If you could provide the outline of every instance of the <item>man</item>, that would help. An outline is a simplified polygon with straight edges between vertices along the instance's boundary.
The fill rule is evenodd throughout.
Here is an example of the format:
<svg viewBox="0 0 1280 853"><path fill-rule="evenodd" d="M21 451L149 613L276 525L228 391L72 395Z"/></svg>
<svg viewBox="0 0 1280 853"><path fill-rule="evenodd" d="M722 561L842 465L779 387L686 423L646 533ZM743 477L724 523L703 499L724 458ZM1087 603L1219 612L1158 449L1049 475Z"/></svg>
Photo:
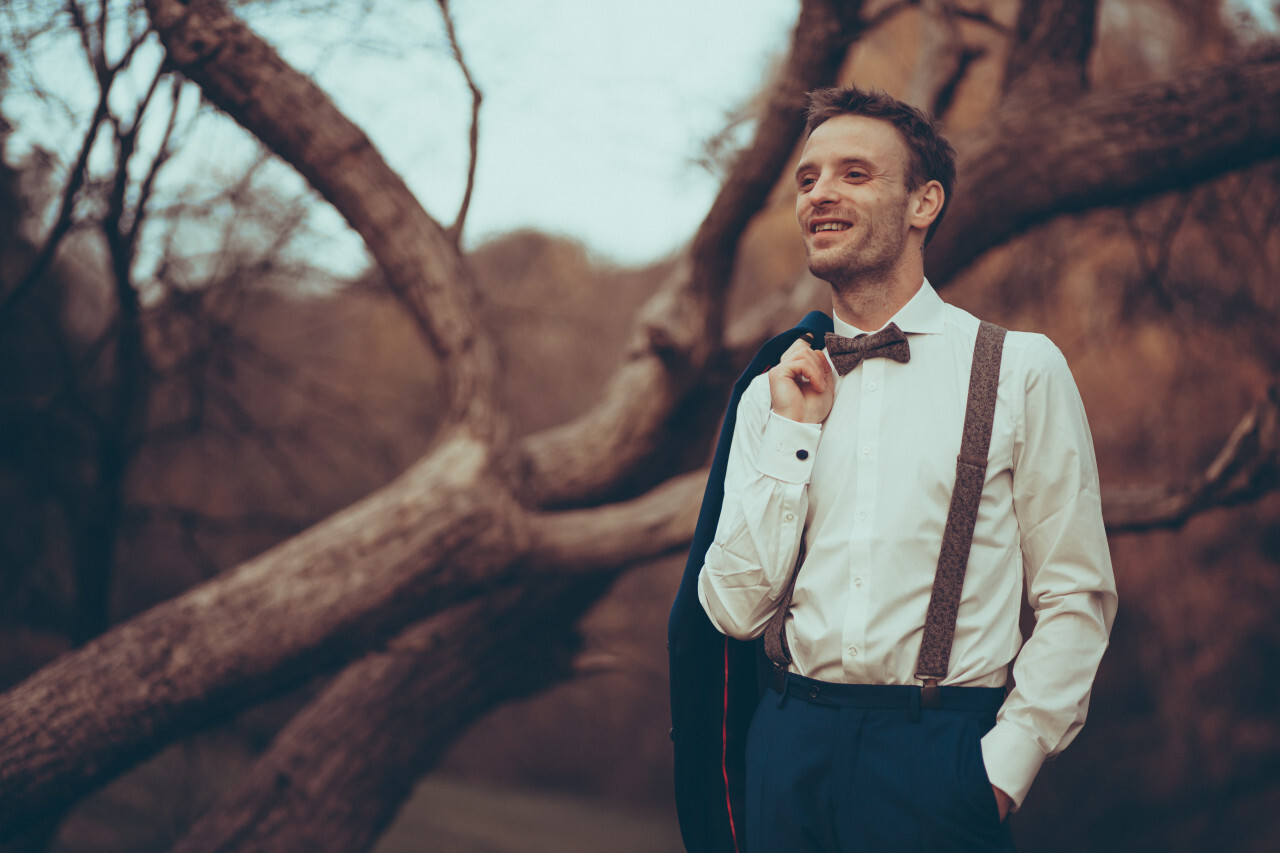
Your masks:
<svg viewBox="0 0 1280 853"><path fill-rule="evenodd" d="M940 299L924 277L923 250L945 211L954 180L954 154L930 117L883 94L832 88L811 94L806 143L796 171L796 210L812 273L831 284L835 335L796 339L772 368L749 383L738 404L723 476L723 504L696 577L697 599L717 631L742 642L772 633L777 676L759 703L746 738L745 827L733 798L730 681L725 675L723 771L731 847L755 852L1013 850L1005 817L1021 805L1043 761L1063 749L1083 725L1094 674L1107 643L1116 603L1091 440L1078 392L1060 352L1042 335L998 331ZM970 399L971 376L976 389L989 376L987 451L974 460L968 421L981 422L983 404ZM683 674L673 645L673 707L680 797ZM970 546L953 517L955 502L977 508ZM1024 646L1018 625L1024 585L1037 624ZM976 487L960 491L957 469L977 470ZM680 599L672 615L673 644L684 634ZM703 847L699 830L684 829L690 850ZM682 825L699 820L682 801ZM958 574L945 556L947 549L960 554ZM1005 691L1009 664L1015 659L1013 688ZM924 663L941 654L941 673Z"/></svg>

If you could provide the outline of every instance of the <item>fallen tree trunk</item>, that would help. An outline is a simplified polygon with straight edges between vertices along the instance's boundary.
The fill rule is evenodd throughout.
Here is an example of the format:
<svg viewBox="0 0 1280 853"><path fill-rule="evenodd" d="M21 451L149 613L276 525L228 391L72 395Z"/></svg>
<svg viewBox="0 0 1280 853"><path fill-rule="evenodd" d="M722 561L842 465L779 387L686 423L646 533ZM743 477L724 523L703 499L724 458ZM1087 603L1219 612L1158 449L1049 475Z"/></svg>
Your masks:
<svg viewBox="0 0 1280 853"><path fill-rule="evenodd" d="M246 564L134 618L48 666L0 697L0 838L11 838L166 744L322 673L356 660L410 624L504 585L536 595L543 586L558 589L564 608L538 611L549 620L541 629L556 638L568 631L586 603L573 604L575 593L591 589L593 601L619 567L684 547L691 536L705 473L693 474L640 499L599 508L543 515L523 511L500 487L483 479L483 447L472 441L456 438L377 494ZM468 620L458 628L457 643L484 643L485 620ZM537 669L513 663L495 670L495 676L524 684L522 673ZM526 638L532 654L550 654L537 630ZM387 708L404 708L405 692L395 690L382 697ZM539 623L514 614L507 621L528 626ZM371 715L351 720L351 725L368 726Z"/></svg>
<svg viewBox="0 0 1280 853"><path fill-rule="evenodd" d="M513 504L484 481L485 447L472 440L457 438L376 494L247 563L121 625L48 666L0 697L0 825L8 832L73 799L174 738L354 657L388 634L456 600L462 587L481 584L520 552L524 540Z"/></svg>
<svg viewBox="0 0 1280 853"><path fill-rule="evenodd" d="M572 675L576 619L599 594L605 578L585 578L572 583L560 581L509 589L457 606L439 616L410 627L390 643L348 667L277 735L249 773L173 849L173 853L212 853L216 851L347 853L370 848L407 798L424 767L434 763L458 735L492 707L542 689Z"/></svg>

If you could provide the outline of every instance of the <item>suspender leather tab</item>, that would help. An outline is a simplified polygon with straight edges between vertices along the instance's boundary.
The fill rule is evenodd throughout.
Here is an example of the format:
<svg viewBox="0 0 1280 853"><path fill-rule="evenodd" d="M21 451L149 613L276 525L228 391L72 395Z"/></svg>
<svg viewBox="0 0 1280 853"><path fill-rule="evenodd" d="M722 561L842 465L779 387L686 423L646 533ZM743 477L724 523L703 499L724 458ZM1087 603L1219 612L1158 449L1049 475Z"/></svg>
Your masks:
<svg viewBox="0 0 1280 853"><path fill-rule="evenodd" d="M941 707L941 694L937 679L926 679L921 688L920 704L923 709L935 710Z"/></svg>

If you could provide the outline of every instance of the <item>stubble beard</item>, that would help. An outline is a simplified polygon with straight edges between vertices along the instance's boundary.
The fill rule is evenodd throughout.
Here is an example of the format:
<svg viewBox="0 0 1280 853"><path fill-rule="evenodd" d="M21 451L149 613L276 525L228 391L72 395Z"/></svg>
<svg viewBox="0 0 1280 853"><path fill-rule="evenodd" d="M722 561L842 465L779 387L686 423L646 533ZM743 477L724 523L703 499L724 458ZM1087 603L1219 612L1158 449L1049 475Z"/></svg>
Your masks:
<svg viewBox="0 0 1280 853"><path fill-rule="evenodd" d="M874 226L860 239L826 251L814 252L811 241L805 242L809 268L813 275L829 283L837 294L852 296L872 292L891 281L895 270L901 262L906 248L907 234L905 228L895 227L896 223L891 221L888 225ZM904 196L898 222L906 220L907 200Z"/></svg>

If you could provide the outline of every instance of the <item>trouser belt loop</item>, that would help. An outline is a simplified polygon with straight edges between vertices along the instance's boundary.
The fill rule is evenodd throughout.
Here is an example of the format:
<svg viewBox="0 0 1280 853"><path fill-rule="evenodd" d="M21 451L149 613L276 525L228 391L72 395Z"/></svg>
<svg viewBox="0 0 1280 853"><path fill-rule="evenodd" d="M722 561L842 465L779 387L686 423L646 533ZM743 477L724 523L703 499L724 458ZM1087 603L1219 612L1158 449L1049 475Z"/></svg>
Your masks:
<svg viewBox="0 0 1280 853"><path fill-rule="evenodd" d="M921 688L917 687L913 687L909 694L909 718L911 723L919 723L921 719L921 708L922 704L921 695Z"/></svg>
<svg viewBox="0 0 1280 853"><path fill-rule="evenodd" d="M790 681L787 677L787 669L780 665L775 664L773 670L773 684L776 691L780 694L777 707L782 708L786 699Z"/></svg>

